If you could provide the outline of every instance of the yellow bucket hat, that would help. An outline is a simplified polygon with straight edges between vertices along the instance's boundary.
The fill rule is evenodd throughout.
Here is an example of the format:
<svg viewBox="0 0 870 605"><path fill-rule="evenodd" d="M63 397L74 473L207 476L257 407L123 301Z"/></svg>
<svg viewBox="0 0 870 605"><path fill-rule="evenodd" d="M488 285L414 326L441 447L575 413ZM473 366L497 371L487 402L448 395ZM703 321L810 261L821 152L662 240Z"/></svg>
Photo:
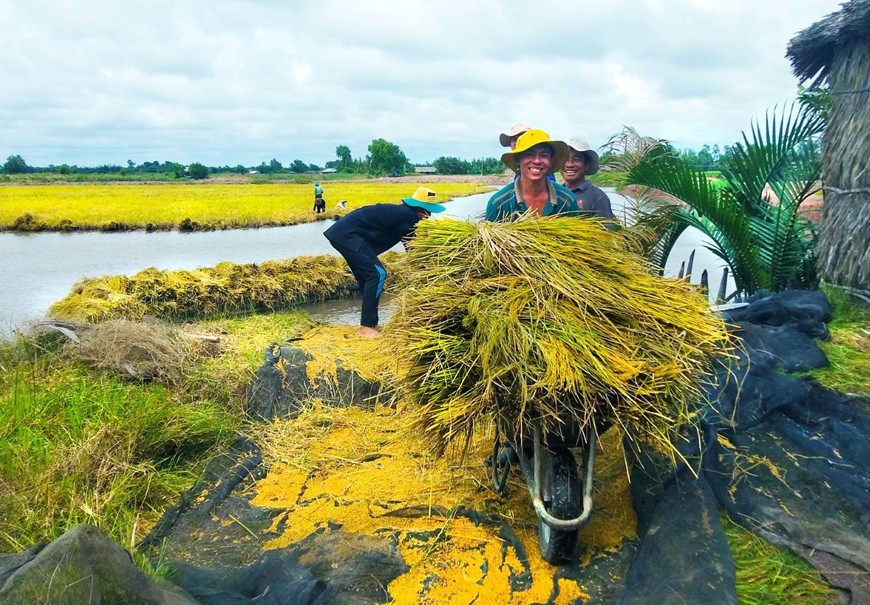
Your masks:
<svg viewBox="0 0 870 605"><path fill-rule="evenodd" d="M501 161L513 170L517 172L520 155L537 145L546 144L550 146L553 152L553 160L549 172L554 173L560 170L568 158L570 153L568 146L565 142L551 139L548 133L539 129L530 129L519 136L514 149L501 155Z"/></svg>
<svg viewBox="0 0 870 605"><path fill-rule="evenodd" d="M437 203L437 194L432 190L425 187L418 187L412 196L407 198L403 198L402 201L409 206L421 208L431 213L443 212L446 208L441 204Z"/></svg>

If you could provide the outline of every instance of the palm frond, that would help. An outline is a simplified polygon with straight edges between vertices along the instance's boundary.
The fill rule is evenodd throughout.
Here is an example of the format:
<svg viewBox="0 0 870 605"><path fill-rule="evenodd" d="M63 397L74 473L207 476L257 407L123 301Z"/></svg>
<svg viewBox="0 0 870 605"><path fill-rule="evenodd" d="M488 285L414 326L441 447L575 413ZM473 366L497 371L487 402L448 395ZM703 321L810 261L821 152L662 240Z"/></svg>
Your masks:
<svg viewBox="0 0 870 605"><path fill-rule="evenodd" d="M764 121L752 124L749 134L743 133L743 143L735 144L728 169L723 172L724 186L714 187L703 173L669 156L652 157L648 154L632 162L626 179L627 184L655 188L675 197L682 210L671 215L673 221L696 228L708 236L713 243L709 248L729 265L739 290L751 293L760 288L779 290L797 283L810 288L817 283L812 263L814 259L815 232L811 225L800 213L800 203L816 190L821 170L816 138L823 128L823 121L818 114L794 103L788 109L767 111ZM661 225L657 225L660 234L674 233ZM665 246L674 242L662 239ZM633 139L643 139L634 132Z"/></svg>

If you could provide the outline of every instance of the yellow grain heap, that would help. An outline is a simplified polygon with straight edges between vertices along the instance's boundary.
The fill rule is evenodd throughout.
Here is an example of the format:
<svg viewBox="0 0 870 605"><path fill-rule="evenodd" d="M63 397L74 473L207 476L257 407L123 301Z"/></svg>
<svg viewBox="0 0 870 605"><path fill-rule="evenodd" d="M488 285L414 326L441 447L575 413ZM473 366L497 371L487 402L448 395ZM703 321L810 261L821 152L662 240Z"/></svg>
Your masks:
<svg viewBox="0 0 870 605"><path fill-rule="evenodd" d="M512 223L474 223L448 219L423 221L405 261L414 269L403 273L406 282L388 331L397 357L408 360L401 377L407 400L413 404L415 427L439 453L458 436L468 436L477 420L494 416L500 425L526 431L529 420L540 420L545 432L559 432L566 419L586 427L595 414L619 424L627 433L659 445L663 451L674 453L672 440L678 428L692 419L692 403L699 395L699 383L712 357L728 350L725 323L711 310L705 298L686 282L658 277L643 258L629 251L629 236L608 232L592 221L561 217L535 218L525 216Z"/></svg>

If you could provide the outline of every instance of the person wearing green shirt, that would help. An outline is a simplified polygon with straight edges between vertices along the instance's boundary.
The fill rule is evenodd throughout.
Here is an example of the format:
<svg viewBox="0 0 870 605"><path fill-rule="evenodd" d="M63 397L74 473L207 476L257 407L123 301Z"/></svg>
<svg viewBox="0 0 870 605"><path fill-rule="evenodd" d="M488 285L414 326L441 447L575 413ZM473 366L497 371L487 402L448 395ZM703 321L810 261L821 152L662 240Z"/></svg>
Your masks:
<svg viewBox="0 0 870 605"><path fill-rule="evenodd" d="M489 221L513 220L515 216L531 210L541 216L560 214L571 216L579 216L579 211L574 194L567 188L549 179L550 175L561 169L569 155L569 149L565 142L551 139L548 133L539 129L529 129L518 137L514 148L502 155L501 160L519 175L514 181L493 194L487 205L485 219Z"/></svg>

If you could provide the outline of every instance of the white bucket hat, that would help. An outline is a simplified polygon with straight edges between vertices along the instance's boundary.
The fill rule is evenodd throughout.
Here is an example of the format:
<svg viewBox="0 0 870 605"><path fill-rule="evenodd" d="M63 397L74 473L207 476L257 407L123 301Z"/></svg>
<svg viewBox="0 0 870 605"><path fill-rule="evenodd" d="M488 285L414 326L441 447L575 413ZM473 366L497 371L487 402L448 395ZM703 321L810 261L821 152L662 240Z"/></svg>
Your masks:
<svg viewBox="0 0 870 605"><path fill-rule="evenodd" d="M586 175L593 175L599 170L600 162L599 156L597 152L591 148L586 140L578 137L572 137L566 141L569 148L574 151L585 154Z"/></svg>
<svg viewBox="0 0 870 605"><path fill-rule="evenodd" d="M499 137L500 145L504 147L510 147L510 143L511 139L518 136L531 129L531 127L522 123L516 123L506 132L501 133Z"/></svg>

